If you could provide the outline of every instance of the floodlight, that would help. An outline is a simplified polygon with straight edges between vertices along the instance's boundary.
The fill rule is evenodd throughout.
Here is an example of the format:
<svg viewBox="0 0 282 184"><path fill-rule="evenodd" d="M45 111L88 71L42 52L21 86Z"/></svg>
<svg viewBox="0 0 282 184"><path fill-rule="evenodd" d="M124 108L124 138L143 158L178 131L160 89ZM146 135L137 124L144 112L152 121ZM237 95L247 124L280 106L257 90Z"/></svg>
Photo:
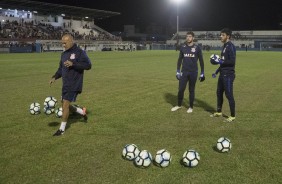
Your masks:
<svg viewBox="0 0 282 184"><path fill-rule="evenodd" d="M171 2L178 4L180 4L186 0L171 0Z"/></svg>

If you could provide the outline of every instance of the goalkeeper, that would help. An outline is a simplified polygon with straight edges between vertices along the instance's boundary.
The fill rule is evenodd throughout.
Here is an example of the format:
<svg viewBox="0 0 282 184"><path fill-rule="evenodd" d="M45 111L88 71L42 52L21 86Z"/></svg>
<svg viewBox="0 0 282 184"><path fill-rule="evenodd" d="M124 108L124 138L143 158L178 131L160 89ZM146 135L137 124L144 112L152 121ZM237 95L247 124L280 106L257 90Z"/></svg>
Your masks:
<svg viewBox="0 0 282 184"><path fill-rule="evenodd" d="M236 49L232 42L230 40L232 32L229 28L225 28L221 31L220 38L221 36L221 41L224 44L221 53L221 57L215 54L211 55L210 62L215 65L219 64L220 66L217 70L213 75L214 79L219 71L220 74L218 79L217 90L217 112L216 112L210 116L212 117L217 117L222 116L223 95L224 91L227 99L228 99L231 115L224 121L229 122L231 122L235 120L235 102L233 94L233 83L235 79L235 71L236 53Z"/></svg>
<svg viewBox="0 0 282 184"><path fill-rule="evenodd" d="M204 64L202 52L201 48L197 45L194 44L194 33L190 31L191 32L187 32L186 37L186 42L180 48L179 59L178 57L177 68L176 77L179 81L178 100L178 105L172 108L171 111L175 111L181 108L182 103L184 96L184 92L188 82L189 86L189 107L187 111L187 113L192 113L193 111L193 106L195 95L195 86L198 76L198 66L197 62L199 59L201 69L201 73L199 79L201 83L205 80L204 71ZM180 70L181 67L181 72Z"/></svg>

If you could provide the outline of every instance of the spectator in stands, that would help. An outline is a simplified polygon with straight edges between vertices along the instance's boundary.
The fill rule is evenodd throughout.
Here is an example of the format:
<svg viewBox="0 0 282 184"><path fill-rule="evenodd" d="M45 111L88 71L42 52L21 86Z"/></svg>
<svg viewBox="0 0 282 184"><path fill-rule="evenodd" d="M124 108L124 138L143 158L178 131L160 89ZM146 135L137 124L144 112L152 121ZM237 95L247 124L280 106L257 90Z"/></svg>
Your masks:
<svg viewBox="0 0 282 184"><path fill-rule="evenodd" d="M213 113L210 117L218 117L222 116L223 95L224 91L229 103L230 110L231 112L231 116L230 116L224 121L229 122L233 122L235 119L235 102L233 94L233 83L235 79L235 71L236 53L236 49L232 42L230 40L232 33L231 29L225 28L221 30L220 38L221 36L221 42L224 44L221 53L221 57L217 57L217 55L212 55L211 59L211 63L214 64L218 64L220 65L219 70L220 75L218 79L217 88L217 112Z"/></svg>
<svg viewBox="0 0 282 184"><path fill-rule="evenodd" d="M69 34L62 36L62 43L65 50L62 54L61 58L57 72L53 76L50 81L50 86L54 83L56 79L62 78L63 82L62 93L62 106L63 110L62 121L59 129L55 132L54 136L60 136L65 132L65 128L69 117L69 112L75 112L83 116L85 120L87 120L86 109L85 107L80 107L72 105L71 106L71 102L75 102L77 95L82 92L83 78L84 70L88 70L91 69L91 62L86 53L86 52L79 48L74 42L73 37Z"/></svg>
<svg viewBox="0 0 282 184"><path fill-rule="evenodd" d="M36 25L35 21L26 21L26 19L22 18L18 21L12 20L8 20L8 19L4 22L0 22L0 38L24 39L28 38L29 39L38 39L42 40L46 39L51 40L57 40L61 39L62 34L66 32L70 32L64 27L67 27L65 21L62 26L56 27L53 26L49 23L44 22L43 20L37 23ZM79 32L72 28L71 32L75 39L84 40L121 40L121 37L113 36L112 36L105 32L98 33L91 29L88 33L84 32L80 34ZM90 26L86 24L86 25L90 30ZM66 23L71 24L71 21Z"/></svg>
<svg viewBox="0 0 282 184"><path fill-rule="evenodd" d="M201 48L197 45L194 44L194 33L190 31L188 31L186 36L186 40L185 44L180 47L180 51L178 60L177 64L177 68L176 77L179 81L178 100L178 105L172 108L171 111L176 111L181 108L182 103L184 96L184 92L188 82L189 86L189 102L190 104L187 113L191 113L193 112L193 108L195 95L195 87L198 75L198 65L197 61L199 60L201 69L201 73L199 79L201 83L205 80L204 71L204 62ZM180 70L181 67L181 72Z"/></svg>

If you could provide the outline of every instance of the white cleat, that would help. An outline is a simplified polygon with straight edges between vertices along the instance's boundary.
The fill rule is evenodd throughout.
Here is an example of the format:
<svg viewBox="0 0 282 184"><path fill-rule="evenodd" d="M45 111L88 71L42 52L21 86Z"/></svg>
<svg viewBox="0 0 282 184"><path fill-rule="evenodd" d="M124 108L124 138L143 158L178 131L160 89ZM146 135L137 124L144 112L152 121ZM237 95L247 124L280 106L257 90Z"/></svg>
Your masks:
<svg viewBox="0 0 282 184"><path fill-rule="evenodd" d="M180 106L176 106L171 109L172 112L176 111L182 107Z"/></svg>
<svg viewBox="0 0 282 184"><path fill-rule="evenodd" d="M188 108L187 113L192 113L193 111L193 109L192 108Z"/></svg>

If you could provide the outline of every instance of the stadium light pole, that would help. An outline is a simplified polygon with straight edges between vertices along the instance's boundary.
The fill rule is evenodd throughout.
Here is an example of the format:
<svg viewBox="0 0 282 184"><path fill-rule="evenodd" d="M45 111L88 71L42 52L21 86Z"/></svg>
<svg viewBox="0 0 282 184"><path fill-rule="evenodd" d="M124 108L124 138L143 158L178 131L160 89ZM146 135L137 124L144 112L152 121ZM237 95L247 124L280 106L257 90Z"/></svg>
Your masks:
<svg viewBox="0 0 282 184"><path fill-rule="evenodd" d="M176 11L177 15L177 19L176 26L177 30L176 28L177 43L178 42L179 32L179 5L185 1L186 0L171 0L172 2L176 4L177 12Z"/></svg>

